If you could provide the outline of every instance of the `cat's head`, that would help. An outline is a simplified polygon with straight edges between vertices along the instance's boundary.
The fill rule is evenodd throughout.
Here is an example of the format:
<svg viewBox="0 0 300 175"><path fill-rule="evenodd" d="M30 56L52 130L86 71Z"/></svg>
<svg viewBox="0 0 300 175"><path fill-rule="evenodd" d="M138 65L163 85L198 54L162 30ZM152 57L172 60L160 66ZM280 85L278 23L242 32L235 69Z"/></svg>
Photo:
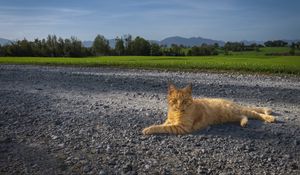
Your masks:
<svg viewBox="0 0 300 175"><path fill-rule="evenodd" d="M168 89L168 107L175 111L185 112L192 103L192 86L191 84L181 89L177 89L174 84L170 83Z"/></svg>

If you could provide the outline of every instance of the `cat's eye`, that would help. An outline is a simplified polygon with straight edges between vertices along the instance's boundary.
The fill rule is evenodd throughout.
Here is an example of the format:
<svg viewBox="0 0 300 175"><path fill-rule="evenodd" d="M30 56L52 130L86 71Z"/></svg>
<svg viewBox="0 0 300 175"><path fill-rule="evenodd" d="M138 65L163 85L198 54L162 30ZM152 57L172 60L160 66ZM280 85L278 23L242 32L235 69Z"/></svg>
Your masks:
<svg viewBox="0 0 300 175"><path fill-rule="evenodd" d="M172 102L173 103L177 103L177 99L173 99Z"/></svg>
<svg viewBox="0 0 300 175"><path fill-rule="evenodd" d="M191 100L188 99L186 99L182 101L184 102L182 103L187 103Z"/></svg>

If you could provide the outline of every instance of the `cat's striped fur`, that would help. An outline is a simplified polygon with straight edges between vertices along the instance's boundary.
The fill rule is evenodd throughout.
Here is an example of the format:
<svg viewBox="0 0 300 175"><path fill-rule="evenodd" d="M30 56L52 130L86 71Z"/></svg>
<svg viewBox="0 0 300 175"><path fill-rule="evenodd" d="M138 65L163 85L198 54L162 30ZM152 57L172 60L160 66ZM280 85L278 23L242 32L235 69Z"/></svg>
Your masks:
<svg viewBox="0 0 300 175"><path fill-rule="evenodd" d="M210 125L214 124L218 124L228 122L239 122L242 127L246 126L248 122L248 118L260 120L267 122L275 122L275 118L270 115L271 110L267 108L246 107L224 99L206 98L192 99L192 86L190 85L182 89L178 89L171 83L168 90L168 113L167 120L163 124L159 125L153 125L144 129L142 134L156 134L160 133L181 134L191 133L191 132L202 129Z"/></svg>

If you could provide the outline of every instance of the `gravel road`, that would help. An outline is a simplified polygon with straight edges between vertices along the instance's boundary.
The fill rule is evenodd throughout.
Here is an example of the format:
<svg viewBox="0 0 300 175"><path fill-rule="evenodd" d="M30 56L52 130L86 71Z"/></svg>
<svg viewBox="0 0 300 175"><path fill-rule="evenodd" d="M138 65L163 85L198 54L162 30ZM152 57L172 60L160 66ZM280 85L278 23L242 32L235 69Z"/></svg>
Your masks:
<svg viewBox="0 0 300 175"><path fill-rule="evenodd" d="M0 174L157 174L300 174L300 77L287 76L251 75L228 74L222 73L192 73L140 70L132 70L112 68L86 68L7 65L0 65ZM219 97L233 100L248 105L271 107L278 122L273 124L250 120L247 128L242 128L237 124L228 124L213 126L195 133L181 136L169 135L144 136L141 132L144 127L164 121L167 109L166 94L168 81L172 81L177 85L182 87L189 83L193 83L194 97Z"/></svg>

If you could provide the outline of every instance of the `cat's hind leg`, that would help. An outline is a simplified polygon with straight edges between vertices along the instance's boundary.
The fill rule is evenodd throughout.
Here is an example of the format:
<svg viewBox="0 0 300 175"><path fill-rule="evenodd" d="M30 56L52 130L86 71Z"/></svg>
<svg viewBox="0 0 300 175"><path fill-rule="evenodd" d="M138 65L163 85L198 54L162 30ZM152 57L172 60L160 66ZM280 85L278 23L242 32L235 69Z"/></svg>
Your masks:
<svg viewBox="0 0 300 175"><path fill-rule="evenodd" d="M274 116L265 114L261 114L265 122L272 123L274 123L276 120Z"/></svg>
<svg viewBox="0 0 300 175"><path fill-rule="evenodd" d="M258 112L247 109L245 110L244 111L243 109L242 114L254 119L256 119L270 123L276 122L275 121L275 117L271 115L259 113Z"/></svg>
<svg viewBox="0 0 300 175"><path fill-rule="evenodd" d="M263 114L265 114L269 115L273 112L272 111L270 108L264 107L249 107L249 111L250 110Z"/></svg>

